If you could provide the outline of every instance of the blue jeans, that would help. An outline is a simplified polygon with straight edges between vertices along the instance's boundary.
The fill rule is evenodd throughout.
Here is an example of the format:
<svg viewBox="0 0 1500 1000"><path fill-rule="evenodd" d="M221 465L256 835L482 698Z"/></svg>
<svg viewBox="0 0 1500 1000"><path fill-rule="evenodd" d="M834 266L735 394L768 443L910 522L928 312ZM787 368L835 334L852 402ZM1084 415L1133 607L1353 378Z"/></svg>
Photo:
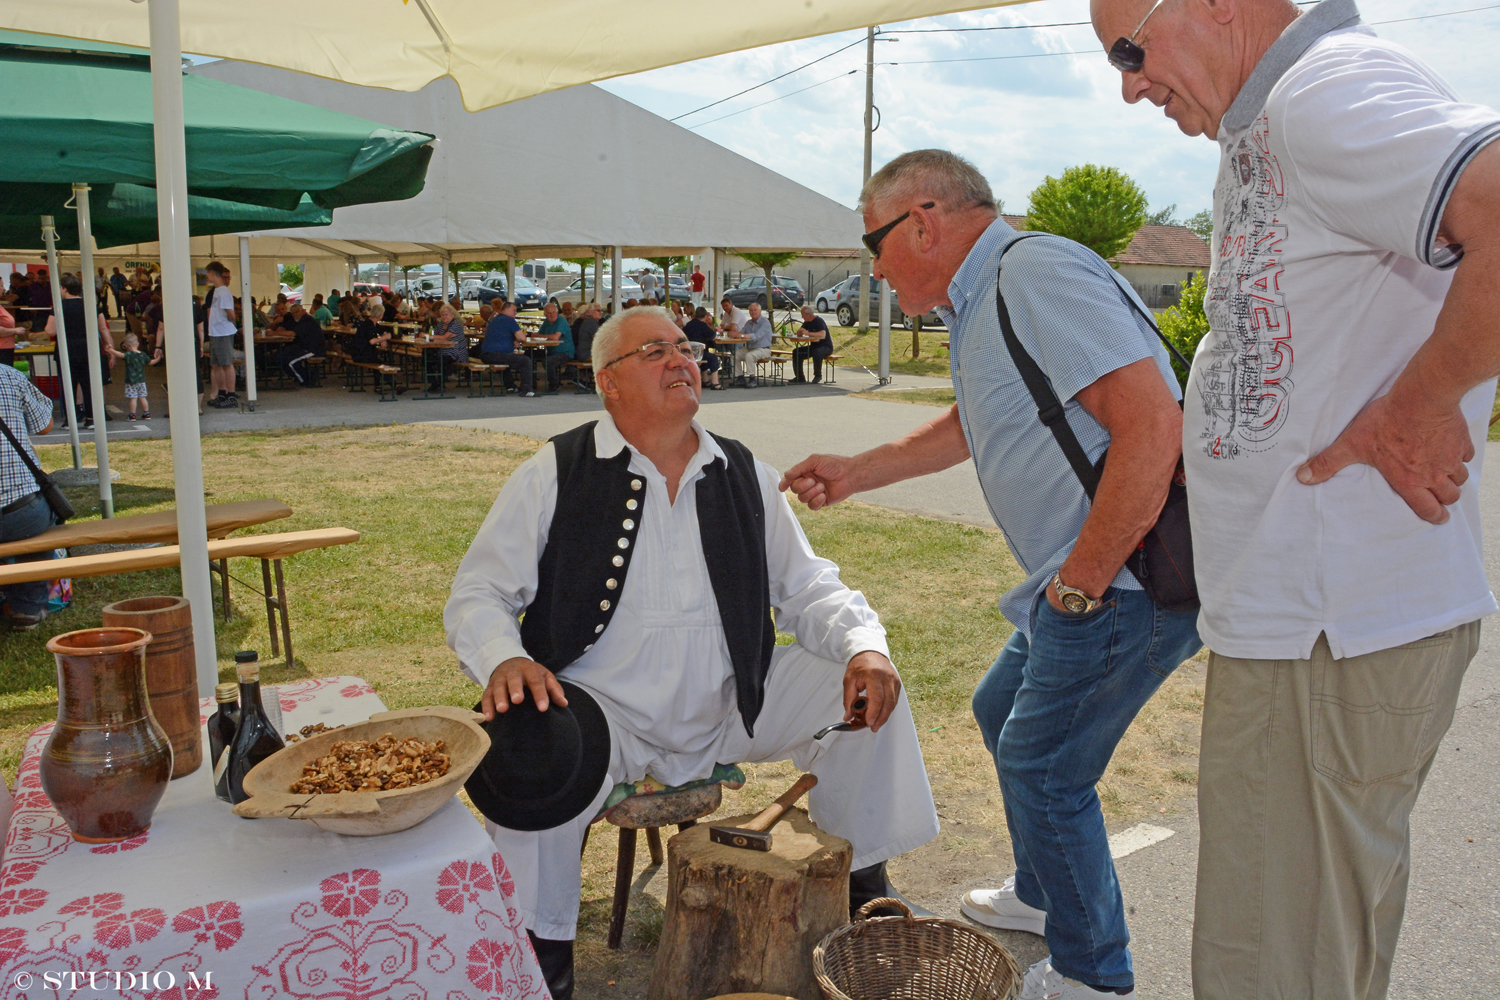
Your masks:
<svg viewBox="0 0 1500 1000"><path fill-rule="evenodd" d="M1095 787L1125 731L1143 705L1179 664L1200 649L1195 613L1172 613L1157 607L1142 591L1111 588L1104 594L1105 605L1084 619L1066 617L1039 597L1029 638L1017 630L974 692L973 709L986 746L995 758L1016 862L1016 893L1022 902L1047 912L1046 933L1054 968L1066 976L1093 986L1128 987L1135 984L1123 904Z"/></svg>
<svg viewBox="0 0 1500 1000"><path fill-rule="evenodd" d="M30 502L11 513L0 515L0 542L18 541L33 537L53 526L54 518L51 509L39 492L32 495ZM48 584L44 581L12 584L0 594L15 614L35 615L46 609ZM55 557L55 550L49 549L42 552L3 559L4 563L50 560Z"/></svg>

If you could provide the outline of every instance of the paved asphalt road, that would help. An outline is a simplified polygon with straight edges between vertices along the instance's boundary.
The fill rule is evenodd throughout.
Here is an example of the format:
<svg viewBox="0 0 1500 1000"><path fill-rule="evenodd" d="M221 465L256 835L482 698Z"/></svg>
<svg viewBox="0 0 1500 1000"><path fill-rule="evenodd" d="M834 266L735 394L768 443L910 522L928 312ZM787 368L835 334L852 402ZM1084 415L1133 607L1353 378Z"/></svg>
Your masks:
<svg viewBox="0 0 1500 1000"><path fill-rule="evenodd" d="M1456 716L1413 817L1413 868L1405 926L1394 970L1392 998L1500 998L1500 799L1495 790L1500 768L1500 636L1490 627L1468 674ZM848 398L845 392L870 386L864 373L842 372L840 387L808 386L706 394L700 419L710 430L745 441L762 459L783 470L815 450L848 454L903 435L941 412L932 407ZM567 394L529 400L501 399L377 402L372 394L350 394L332 386L321 390L264 394L257 413L209 412L203 419L203 431L424 421L452 423L543 438L570 428L600 411L595 397ZM1191 996L1188 959L1197 848L1197 816L1190 811L1156 821L1176 830L1178 835L1121 860L1118 867L1130 915L1141 997L1177 1000ZM992 524L972 470L966 464L940 474L862 495L859 499L897 509L983 525ZM1493 471L1481 485L1487 561L1493 587L1500 576L1500 445L1492 442L1485 453ZM167 421L157 419L149 429L123 423L111 424L111 438L165 435ZM1019 958L1032 962L1043 953L1038 939L1007 934ZM948 901L921 901L953 916L961 885ZM900 377L897 385L944 386L945 380ZM976 885L994 873L976 873Z"/></svg>

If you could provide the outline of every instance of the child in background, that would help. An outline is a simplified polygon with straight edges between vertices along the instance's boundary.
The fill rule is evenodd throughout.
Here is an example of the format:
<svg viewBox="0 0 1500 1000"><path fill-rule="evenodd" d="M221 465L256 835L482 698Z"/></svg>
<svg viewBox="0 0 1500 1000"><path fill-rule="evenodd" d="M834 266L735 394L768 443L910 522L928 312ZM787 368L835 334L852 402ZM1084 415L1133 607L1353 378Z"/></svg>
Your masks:
<svg viewBox="0 0 1500 1000"><path fill-rule="evenodd" d="M150 419L148 392L146 381L146 365L156 365L162 361L163 355L159 348L155 353L154 358L148 359L146 354L140 351L139 338L134 334L128 334L124 340L125 352L121 352L110 349L109 353L125 362L125 396L128 401L129 412L128 419L135 422L137 400L141 401L142 414L140 419Z"/></svg>

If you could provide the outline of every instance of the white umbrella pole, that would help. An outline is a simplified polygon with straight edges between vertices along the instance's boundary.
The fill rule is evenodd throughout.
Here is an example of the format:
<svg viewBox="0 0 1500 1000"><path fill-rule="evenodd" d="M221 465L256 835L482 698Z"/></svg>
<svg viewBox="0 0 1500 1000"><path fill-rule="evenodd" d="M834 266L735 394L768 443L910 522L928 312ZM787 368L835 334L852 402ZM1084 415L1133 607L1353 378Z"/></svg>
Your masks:
<svg viewBox="0 0 1500 1000"><path fill-rule="evenodd" d="M243 341L245 348L245 370L248 410L253 413L256 409L257 391L253 329L250 264L250 248L249 237L239 236L239 267L241 275L241 318Z"/></svg>
<svg viewBox="0 0 1500 1000"><path fill-rule="evenodd" d="M70 361L61 312L61 292L56 249L56 231L53 217L45 214L41 219L52 296L54 325L58 355L59 379L72 452L74 470L81 468L81 453Z"/></svg>
<svg viewBox="0 0 1500 1000"><path fill-rule="evenodd" d="M191 261L189 247L179 0L148 0L149 13L160 258L162 269L164 320L168 329L166 362L169 376L170 424L183 595L190 600L199 692L212 692L218 677L212 586L208 556L201 447L196 390L196 351L191 300Z"/></svg>
<svg viewBox="0 0 1500 1000"><path fill-rule="evenodd" d="M85 329L88 343L89 385L93 408L98 480L102 517L108 519L114 517L114 511L108 459L107 422L102 376L102 365L98 316L97 296L93 295L92 282L94 274L89 195L89 185L74 183L73 188L77 216L80 256L80 273L89 284L83 289Z"/></svg>

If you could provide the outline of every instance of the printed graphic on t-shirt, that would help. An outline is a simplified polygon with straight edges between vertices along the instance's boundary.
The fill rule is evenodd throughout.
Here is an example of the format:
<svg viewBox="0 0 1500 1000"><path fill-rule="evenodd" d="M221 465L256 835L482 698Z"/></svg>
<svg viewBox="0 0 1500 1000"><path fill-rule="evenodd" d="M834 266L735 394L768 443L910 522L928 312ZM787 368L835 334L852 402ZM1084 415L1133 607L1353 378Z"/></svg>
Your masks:
<svg viewBox="0 0 1500 1000"><path fill-rule="evenodd" d="M1291 319L1286 306L1282 261L1290 234L1280 215L1286 196L1280 163L1270 150L1268 118L1263 114L1230 154L1223 158L1215 194L1219 239L1205 300L1210 342L1194 372L1207 417L1200 446L1212 458L1233 459L1243 451L1261 452L1270 450L1291 409L1293 357Z"/></svg>

